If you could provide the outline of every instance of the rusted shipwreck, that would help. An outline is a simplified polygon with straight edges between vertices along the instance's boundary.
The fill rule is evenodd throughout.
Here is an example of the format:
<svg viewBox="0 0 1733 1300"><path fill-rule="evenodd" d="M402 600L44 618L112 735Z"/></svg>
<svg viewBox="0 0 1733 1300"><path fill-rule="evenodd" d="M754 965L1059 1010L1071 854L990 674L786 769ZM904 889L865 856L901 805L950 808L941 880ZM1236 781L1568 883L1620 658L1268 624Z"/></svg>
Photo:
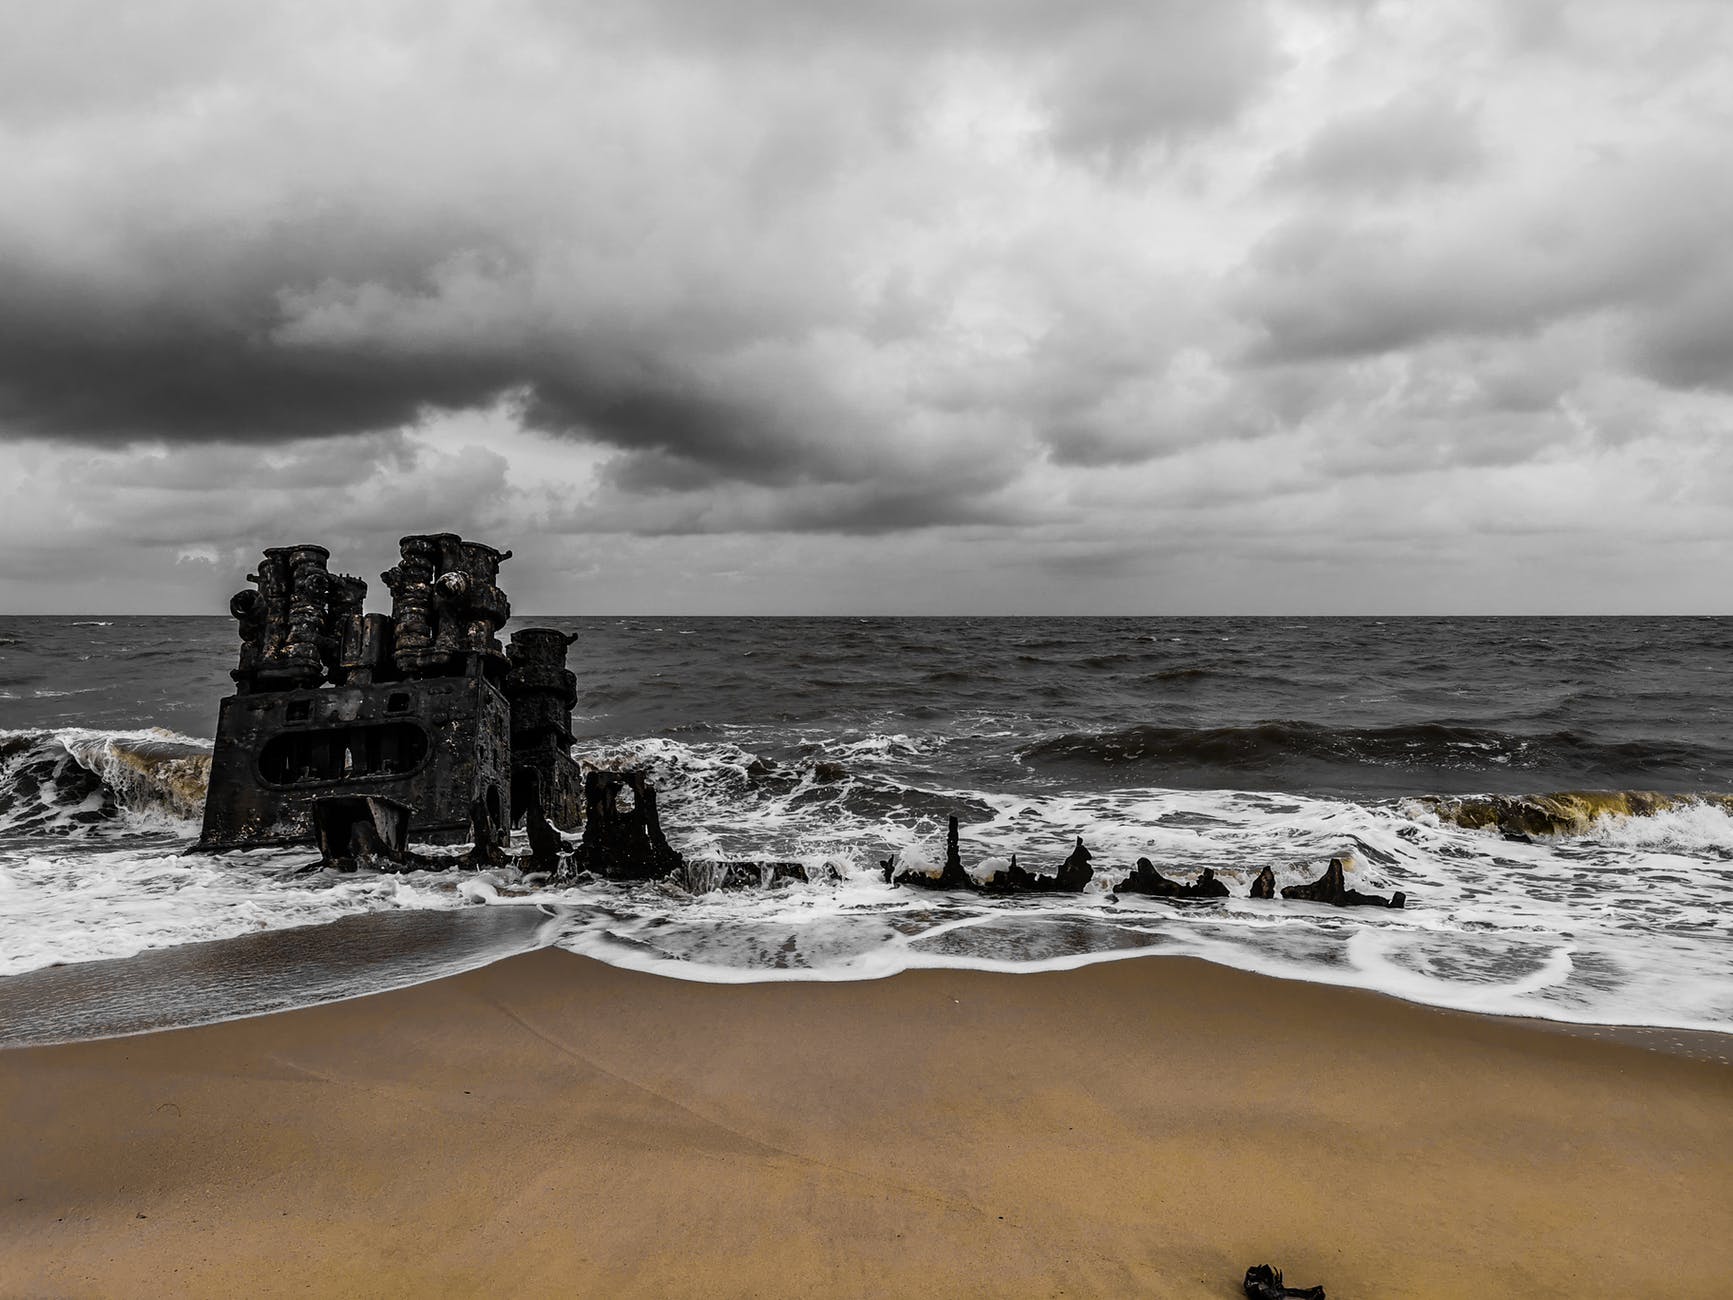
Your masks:
<svg viewBox="0 0 1733 1300"><path fill-rule="evenodd" d="M208 851L319 839L321 846L374 837L395 852L410 838L433 843L471 842L482 852L504 847L513 823L532 816L575 828L581 814L582 782L571 752L576 679L565 663L570 637L551 628L523 629L504 648L496 635L511 613L497 574L510 553L448 533L404 536L397 565L380 575L393 600L390 614L364 613L365 580L329 571L326 547L308 544L267 549L251 583L229 602L242 634L234 694L222 700L200 843Z"/></svg>
<svg viewBox="0 0 1733 1300"><path fill-rule="evenodd" d="M366 581L329 570L330 551L316 543L270 548L230 605L242 638L233 694L221 701L199 846L207 852L316 841L323 865L389 869L514 863L565 878L668 879L694 892L836 877L835 869L792 862L687 862L663 834L654 789L643 771L583 770L573 757L577 678L566 662L574 636L550 627L521 628L503 646L498 635L512 612L498 574L511 553L446 532L402 537L399 562L380 576L391 597L391 613L365 613ZM945 864L937 873L882 864L887 884L988 893L1080 893L1098 874L1081 838L1051 876L1010 864L983 880L963 869L957 818L949 821ZM1108 878L1110 890L1188 902L1225 898L1228 888L1207 868L1193 882L1172 881L1143 859ZM1339 860L1318 881L1281 889L1282 897L1345 905L1404 906L1403 894L1387 899L1347 888ZM463 859L412 852L409 842L470 845ZM1274 897L1274 879L1267 867L1250 888L1253 898ZM508 857L513 830L524 828L528 856Z"/></svg>

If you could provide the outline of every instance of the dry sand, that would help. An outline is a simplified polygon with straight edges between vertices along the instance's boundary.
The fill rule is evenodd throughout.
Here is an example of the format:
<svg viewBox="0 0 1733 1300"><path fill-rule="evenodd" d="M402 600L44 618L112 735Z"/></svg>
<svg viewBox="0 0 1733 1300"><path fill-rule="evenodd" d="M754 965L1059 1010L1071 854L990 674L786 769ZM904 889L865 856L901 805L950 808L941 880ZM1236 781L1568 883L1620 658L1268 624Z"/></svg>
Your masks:
<svg viewBox="0 0 1733 1300"><path fill-rule="evenodd" d="M1267 1260L1340 1300L1359 1297L1712 1295L1733 1282L1733 1069L1723 1063L1418 1007L1372 994L1270 980L1180 959L1140 959L1045 975L921 972L870 983L713 986L641 976L548 950L412 989L260 1018L118 1040L0 1052L0 1294L26 1295L1234 1296L1246 1265Z"/></svg>

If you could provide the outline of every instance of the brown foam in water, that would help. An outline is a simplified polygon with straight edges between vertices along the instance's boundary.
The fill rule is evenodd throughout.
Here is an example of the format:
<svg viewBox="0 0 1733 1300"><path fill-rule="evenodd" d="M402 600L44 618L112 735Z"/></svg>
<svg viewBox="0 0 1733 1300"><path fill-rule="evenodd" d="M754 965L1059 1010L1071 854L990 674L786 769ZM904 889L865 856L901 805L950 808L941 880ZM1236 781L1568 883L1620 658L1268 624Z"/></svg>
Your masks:
<svg viewBox="0 0 1733 1300"><path fill-rule="evenodd" d="M1717 793L1684 794L1632 790L1628 791L1567 791L1533 795L1426 796L1416 801L1443 820L1470 829L1498 829L1507 833L1552 836L1587 834L1601 816L1648 816L1701 802L1733 813L1733 796Z"/></svg>

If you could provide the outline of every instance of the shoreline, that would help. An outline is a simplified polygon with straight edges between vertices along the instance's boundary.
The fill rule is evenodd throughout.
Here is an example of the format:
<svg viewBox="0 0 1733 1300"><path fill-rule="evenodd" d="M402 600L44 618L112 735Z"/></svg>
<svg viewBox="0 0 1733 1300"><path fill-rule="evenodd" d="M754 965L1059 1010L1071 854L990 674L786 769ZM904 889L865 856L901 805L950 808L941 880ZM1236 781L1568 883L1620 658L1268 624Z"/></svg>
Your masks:
<svg viewBox="0 0 1733 1300"><path fill-rule="evenodd" d="M0 977L0 1054L21 1048L94 1042L214 1025L324 1006L420 986L556 944L559 919L536 904L491 904L451 909L408 909L354 914L318 923L147 950L130 956L60 964ZM1733 1063L1733 1030L1577 1022L1440 1006L1365 986L1268 974L1203 959L1151 951L1102 953L1070 965L1025 970L924 967L891 974L840 980L688 980L673 972L617 968L652 978L724 988L786 983L871 983L920 970L1029 976L1146 960L1196 961L1260 979L1363 994L1430 1011L1617 1043L1724 1064Z"/></svg>
<svg viewBox="0 0 1733 1300"><path fill-rule="evenodd" d="M0 977L0 1053L19 1048L114 1040L302 1010L418 986L541 947L550 917L537 906L528 904L446 909L407 909L354 914L310 925L279 928L143 951L132 956L62 964Z"/></svg>
<svg viewBox="0 0 1733 1300"><path fill-rule="evenodd" d="M1024 974L919 970L869 982L714 985L644 975L547 948L412 987L222 1024L0 1053L1 1164L14 1172L0 1274L25 1294L409 1293L1235 1295L1246 1266L1268 1261L1333 1295L1680 1294L1726 1271L1733 1216L1733 1067L1625 1042L1421 1006L1376 993L1255 976L1185 957Z"/></svg>

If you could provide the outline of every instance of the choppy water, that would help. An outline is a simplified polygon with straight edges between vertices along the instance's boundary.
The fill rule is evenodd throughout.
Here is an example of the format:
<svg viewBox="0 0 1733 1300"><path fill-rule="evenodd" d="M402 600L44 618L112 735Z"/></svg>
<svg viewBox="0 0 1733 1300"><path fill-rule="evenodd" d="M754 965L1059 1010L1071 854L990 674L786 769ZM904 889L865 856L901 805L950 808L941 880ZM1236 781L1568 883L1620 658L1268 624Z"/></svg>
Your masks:
<svg viewBox="0 0 1733 1300"><path fill-rule="evenodd" d="M559 917L559 943L618 964L706 981L872 977L917 965L1037 970L1138 954L1182 953L1274 975L1375 988L1434 1005L1575 1021L1733 1030L1733 820L1717 797L1733 794L1733 622L1720 619L772 619L535 619L578 632L579 758L646 763L654 770L669 838L690 857L796 858L840 867L843 883L692 896L665 884L549 889L512 871L290 876L309 850L206 856L191 852L207 742L236 641L228 619L0 619L0 967L0 974L384 910L540 902ZM1095 852L1099 886L1141 855L1180 879L1211 866L1239 897L1189 907L1093 890L1081 896L983 900L888 888L875 868L882 857L938 861L947 814L962 819L965 864L987 867L1004 854L1051 870L1080 834ZM1526 843L1441 818L1428 796L1587 790L1655 790L1683 796L1644 816L1600 815L1591 800L1558 833ZM1404 912L1245 899L1250 878L1269 864L1282 885L1316 877L1331 856L1345 856L1356 888L1408 894Z"/></svg>

